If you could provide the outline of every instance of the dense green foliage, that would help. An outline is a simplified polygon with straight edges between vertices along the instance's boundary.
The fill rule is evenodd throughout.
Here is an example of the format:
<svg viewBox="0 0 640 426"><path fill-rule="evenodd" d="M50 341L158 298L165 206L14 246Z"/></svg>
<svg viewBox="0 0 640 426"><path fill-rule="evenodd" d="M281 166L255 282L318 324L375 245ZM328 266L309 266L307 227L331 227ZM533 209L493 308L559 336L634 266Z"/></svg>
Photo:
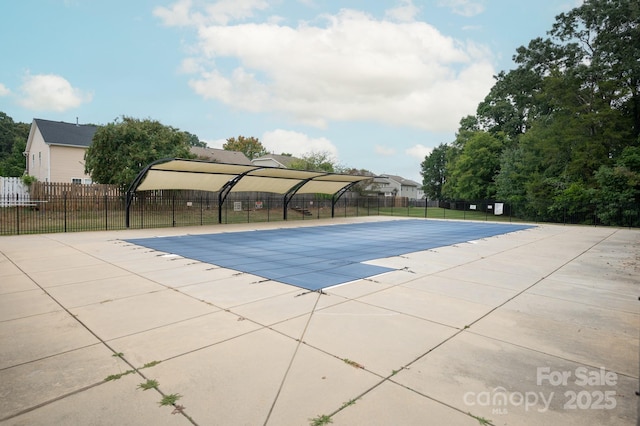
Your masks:
<svg viewBox="0 0 640 426"><path fill-rule="evenodd" d="M602 223L625 224L640 220L637 211L640 199L640 60L640 5L636 0L586 0L581 6L557 16L548 38L537 38L517 49L514 59L517 68L497 74L494 86L478 107L475 116L463 118L455 141L448 145L445 165L441 165L442 145L433 151L422 164L425 192L433 199L473 199L494 198L511 203L522 217L556 220L562 215L595 212ZM433 188L438 173L441 190L440 194Z"/></svg>
<svg viewBox="0 0 640 426"><path fill-rule="evenodd" d="M298 170L316 171L333 172L337 172L339 167L335 162L335 161L330 153L326 151L319 151L317 152L313 151L294 159L288 166L288 168Z"/></svg>
<svg viewBox="0 0 640 426"><path fill-rule="evenodd" d="M173 157L182 158L192 158L190 151L190 138L188 133L149 119L143 120L127 117L123 117L109 124L99 127L94 136L92 144L85 154L85 172L90 174L94 182L105 184L114 184L127 187L144 167L156 160Z"/></svg>
<svg viewBox="0 0 640 426"><path fill-rule="evenodd" d="M443 188L445 182L447 159L448 152L451 148L449 145L441 144L434 149L425 159L421 165L423 178L423 188L427 198L435 200L441 200Z"/></svg>
<svg viewBox="0 0 640 426"><path fill-rule="evenodd" d="M30 128L30 124L13 122L13 119L3 112L0 112L0 176L9 177L17 177L23 175L25 168L25 159L23 153L25 150Z"/></svg>
<svg viewBox="0 0 640 426"><path fill-rule="evenodd" d="M258 138L252 137L245 137L241 135L236 138L234 137L228 138L223 146L224 150L240 152L244 153L250 160L266 155L268 152Z"/></svg>

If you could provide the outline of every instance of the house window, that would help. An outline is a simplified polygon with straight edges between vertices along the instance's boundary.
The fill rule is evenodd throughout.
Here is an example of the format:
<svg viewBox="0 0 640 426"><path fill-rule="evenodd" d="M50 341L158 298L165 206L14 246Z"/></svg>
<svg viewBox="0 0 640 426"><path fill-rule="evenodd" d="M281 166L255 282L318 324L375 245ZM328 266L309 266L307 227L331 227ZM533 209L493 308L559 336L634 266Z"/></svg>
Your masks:
<svg viewBox="0 0 640 426"><path fill-rule="evenodd" d="M85 178L83 182L83 183L88 185L93 183L91 179L89 178Z"/></svg>
<svg viewBox="0 0 640 426"><path fill-rule="evenodd" d="M39 165L41 165L41 152L39 152Z"/></svg>
<svg viewBox="0 0 640 426"><path fill-rule="evenodd" d="M82 184L82 179L78 178L72 178L71 180L72 184Z"/></svg>

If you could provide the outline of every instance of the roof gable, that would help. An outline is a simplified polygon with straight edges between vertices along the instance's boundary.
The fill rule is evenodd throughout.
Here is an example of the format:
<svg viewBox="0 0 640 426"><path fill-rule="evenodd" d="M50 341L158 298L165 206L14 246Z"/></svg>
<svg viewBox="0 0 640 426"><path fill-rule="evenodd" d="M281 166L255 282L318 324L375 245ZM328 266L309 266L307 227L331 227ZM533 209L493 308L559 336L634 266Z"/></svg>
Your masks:
<svg viewBox="0 0 640 426"><path fill-rule="evenodd" d="M402 177L401 176L384 174L383 177L386 177L395 181L399 183L403 186L411 186L418 187L421 185L416 182Z"/></svg>
<svg viewBox="0 0 640 426"><path fill-rule="evenodd" d="M58 122L40 119L34 119L33 122L38 128L45 142L49 145L57 145L74 146L87 148L92 144L92 140L98 126L88 125L82 125L63 122Z"/></svg>

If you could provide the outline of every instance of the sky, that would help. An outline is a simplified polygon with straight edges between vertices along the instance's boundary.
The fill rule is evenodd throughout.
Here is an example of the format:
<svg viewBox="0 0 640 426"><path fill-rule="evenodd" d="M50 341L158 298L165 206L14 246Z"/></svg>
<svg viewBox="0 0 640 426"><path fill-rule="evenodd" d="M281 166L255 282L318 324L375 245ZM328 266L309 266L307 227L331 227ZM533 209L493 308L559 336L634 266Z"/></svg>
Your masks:
<svg viewBox="0 0 640 426"><path fill-rule="evenodd" d="M137 0L0 0L0 110L19 122L29 123L35 118L84 124L109 124L123 116L157 120L163 124L195 134L211 148L221 148L226 139L241 136L258 138L270 153L304 155L314 152L328 153L339 166L368 170L377 174L393 174L421 183L420 164L433 147L453 141L461 119L473 113L494 84L494 75L515 68L512 58L517 48L537 37L545 37L557 15L579 5L577 0Z"/></svg>

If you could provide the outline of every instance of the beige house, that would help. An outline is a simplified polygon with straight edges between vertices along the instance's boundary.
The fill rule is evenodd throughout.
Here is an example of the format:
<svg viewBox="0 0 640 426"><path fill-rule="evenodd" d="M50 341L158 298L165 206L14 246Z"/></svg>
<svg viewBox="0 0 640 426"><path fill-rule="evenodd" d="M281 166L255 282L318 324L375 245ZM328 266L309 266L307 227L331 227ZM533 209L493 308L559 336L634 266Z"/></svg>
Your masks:
<svg viewBox="0 0 640 426"><path fill-rule="evenodd" d="M83 183L91 183L91 177L84 173L84 155L91 143L97 127L92 125L83 125L39 119L33 119L25 151L26 169L27 174L35 177L42 182Z"/></svg>
<svg viewBox="0 0 640 426"><path fill-rule="evenodd" d="M290 156L283 155L269 154L264 156L251 160L252 163L257 166L269 167L288 168L291 162L298 158Z"/></svg>
<svg viewBox="0 0 640 426"><path fill-rule="evenodd" d="M416 182L396 175L383 174L378 176L374 182L378 185L376 189L379 195L390 196L388 197L395 196L405 197L411 200L415 200L423 198L424 194L420 185Z"/></svg>

